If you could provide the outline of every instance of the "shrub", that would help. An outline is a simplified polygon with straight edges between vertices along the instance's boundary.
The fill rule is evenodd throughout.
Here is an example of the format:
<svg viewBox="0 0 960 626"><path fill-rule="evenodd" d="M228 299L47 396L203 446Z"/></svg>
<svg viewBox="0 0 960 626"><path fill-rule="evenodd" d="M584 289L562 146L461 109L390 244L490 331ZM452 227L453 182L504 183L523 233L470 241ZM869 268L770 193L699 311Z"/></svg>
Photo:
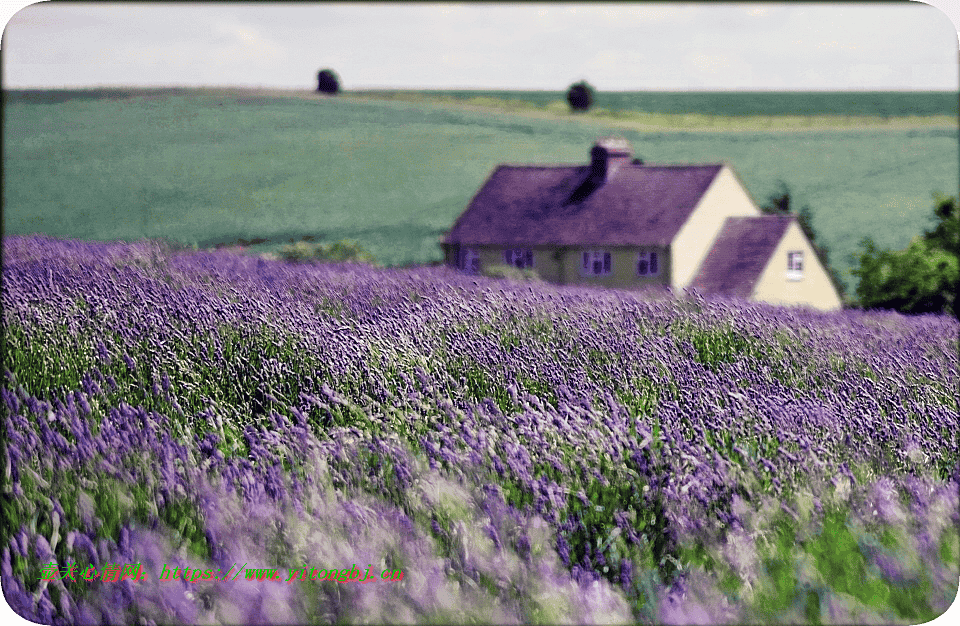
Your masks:
<svg viewBox="0 0 960 626"><path fill-rule="evenodd" d="M584 112L588 110L593 103L594 97L594 90L586 81L582 81L570 86L567 95L567 100L572 110L576 112Z"/></svg>
<svg viewBox="0 0 960 626"><path fill-rule="evenodd" d="M859 266L851 272L860 279L856 292L861 307L894 309L907 314L940 313L960 316L960 311L955 303L957 287L960 281L960 219L956 198L936 195L934 215L937 221L935 229L913 239L906 249L900 251L880 250L869 237L861 241L862 252L855 256Z"/></svg>
<svg viewBox="0 0 960 626"><path fill-rule="evenodd" d="M502 264L495 264L483 269L482 274L487 277L494 278L504 278L516 281L542 281L535 269L530 268L522 269Z"/></svg>
<svg viewBox="0 0 960 626"><path fill-rule="evenodd" d="M376 264L376 260L374 256L357 243L347 240L341 240L331 244L313 243L302 241L282 246L279 251L279 256L287 261L296 262L321 261L330 262L354 262Z"/></svg>
<svg viewBox="0 0 960 626"><path fill-rule="evenodd" d="M317 77L318 83L317 91L325 94L336 95L340 89L340 83L339 78L333 70L329 69L324 69L319 72Z"/></svg>

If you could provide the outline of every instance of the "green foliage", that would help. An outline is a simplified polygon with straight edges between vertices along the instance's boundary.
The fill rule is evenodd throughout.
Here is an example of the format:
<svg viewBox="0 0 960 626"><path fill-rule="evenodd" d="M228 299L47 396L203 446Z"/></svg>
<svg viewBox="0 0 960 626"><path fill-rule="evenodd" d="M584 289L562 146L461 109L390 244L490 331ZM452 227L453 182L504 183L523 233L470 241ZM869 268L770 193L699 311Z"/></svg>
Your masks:
<svg viewBox="0 0 960 626"><path fill-rule="evenodd" d="M654 572L657 584L672 583L681 570L680 550L670 530L662 498L641 476L634 461L625 462L627 473L622 475L601 459L598 471L605 481L584 475L573 481L564 517L568 520L568 530L561 533L569 548L570 563L582 565L605 563L597 571L614 585L620 582L621 571L620 566L624 560L631 561L638 570ZM644 612L655 599L644 577L635 575L625 590L636 615ZM618 513L628 520L638 539L629 539L617 521ZM653 453L649 449L642 451L648 462L652 462ZM578 493L578 487L582 487L583 501Z"/></svg>
<svg viewBox="0 0 960 626"><path fill-rule="evenodd" d="M770 522L762 560L765 576L751 607L755 617L775 621L778 616L790 616L796 608L812 625L822 621L823 598L828 595L852 598L861 609L882 612L892 611L897 617L918 623L932 619L937 615L930 603L930 583L924 578L908 582L888 580L867 555L888 540L889 529L881 529L878 536L855 528L850 521L851 510L846 507L836 507L824 512L818 524L820 530L813 538L805 538L805 527L781 512ZM894 553L904 548L898 544L889 550ZM700 561L714 562L701 555ZM803 566L809 562L812 568Z"/></svg>
<svg viewBox="0 0 960 626"><path fill-rule="evenodd" d="M849 593L861 601L870 604L876 603L882 607L885 603L882 585L875 579L869 580L866 574L867 562L852 531L846 524L846 515L839 511L833 511L825 517L820 535L808 546L808 551L815 559L817 568L831 584L834 590L843 593Z"/></svg>
<svg viewBox="0 0 960 626"><path fill-rule="evenodd" d="M629 412L632 418L648 418L653 416L659 401L660 391L660 385L647 378L635 378L629 388L614 388L614 394L617 399ZM631 421L631 436L636 437L636 426Z"/></svg>
<svg viewBox="0 0 960 626"><path fill-rule="evenodd" d="M475 363L471 363L465 360L451 360L447 365L448 372L454 380L460 380L467 399L476 402L481 402L486 399L491 399L504 414L513 411L514 405L502 381L494 380L490 378L484 369Z"/></svg>
<svg viewBox="0 0 960 626"><path fill-rule="evenodd" d="M31 331L16 323L8 323L3 326L2 343L0 347L0 358L8 370L17 373L17 381L29 392L39 397L50 397L79 387L83 374L89 371L94 364L93 352L90 337L72 337L66 328L58 327L46 332L43 341L32 335L43 332L37 329Z"/></svg>
<svg viewBox="0 0 960 626"><path fill-rule="evenodd" d="M924 239L932 246L943 250L956 256L960 254L960 210L957 199L941 194L934 194L935 203L934 216L937 221L935 228L924 233Z"/></svg>
<svg viewBox="0 0 960 626"><path fill-rule="evenodd" d="M590 109L595 99L595 89L585 81L581 81L570 86L567 93L567 100L571 108L575 112L584 112Z"/></svg>
<svg viewBox="0 0 960 626"><path fill-rule="evenodd" d="M520 385L528 392L547 404L557 408L559 403L557 399L554 387L549 383L520 375L519 378Z"/></svg>
<svg viewBox="0 0 960 626"><path fill-rule="evenodd" d="M283 246L279 249L279 254L283 259L293 262L321 261L330 262L356 262L372 264L376 264L376 260L373 255L363 248L359 243L348 240L341 240L331 244L313 243L301 241Z"/></svg>
<svg viewBox="0 0 960 626"><path fill-rule="evenodd" d="M518 268L502 264L495 264L483 268L482 273L484 276L492 278L504 278L516 281L528 281L539 282L541 280L536 270L530 268L518 269Z"/></svg>
<svg viewBox="0 0 960 626"><path fill-rule="evenodd" d="M336 95L340 89L340 80L336 72L331 69L323 69L318 72L317 78L318 84L317 91L323 93L330 95Z"/></svg>
<svg viewBox="0 0 960 626"><path fill-rule="evenodd" d="M906 249L898 251L879 249L871 238L864 238L861 243L862 252L856 257L859 265L852 273L860 279L857 291L860 306L864 308L881 308L894 309L907 314L933 313L960 314L955 298L960 281L960 216L955 198L936 196L935 218L939 221L934 229L914 238Z"/></svg>
<svg viewBox="0 0 960 626"><path fill-rule="evenodd" d="M955 566L960 562L960 538L957 533L947 532L943 534L938 554L944 564Z"/></svg>
<svg viewBox="0 0 960 626"><path fill-rule="evenodd" d="M762 358L763 354L759 343L731 329L692 329L685 333L678 335L678 340L688 337L695 350L694 359L716 372L721 363L731 363L743 358L750 356Z"/></svg>

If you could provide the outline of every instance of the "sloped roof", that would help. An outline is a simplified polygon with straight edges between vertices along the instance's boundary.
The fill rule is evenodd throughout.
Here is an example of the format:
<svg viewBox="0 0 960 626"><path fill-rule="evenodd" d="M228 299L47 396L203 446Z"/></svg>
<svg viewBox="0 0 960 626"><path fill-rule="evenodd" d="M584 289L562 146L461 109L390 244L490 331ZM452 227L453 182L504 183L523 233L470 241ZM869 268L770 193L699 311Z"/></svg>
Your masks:
<svg viewBox="0 0 960 626"><path fill-rule="evenodd" d="M749 298L755 285L776 247L782 239L789 225L795 220L794 216L765 215L756 217L731 217L726 220L690 286L704 292Z"/></svg>
<svg viewBox="0 0 960 626"><path fill-rule="evenodd" d="M597 184L591 179L591 166L525 166L501 165L490 176L445 238L445 242L474 245L669 245L724 165L720 164L667 166L630 163L618 168L607 181Z"/></svg>

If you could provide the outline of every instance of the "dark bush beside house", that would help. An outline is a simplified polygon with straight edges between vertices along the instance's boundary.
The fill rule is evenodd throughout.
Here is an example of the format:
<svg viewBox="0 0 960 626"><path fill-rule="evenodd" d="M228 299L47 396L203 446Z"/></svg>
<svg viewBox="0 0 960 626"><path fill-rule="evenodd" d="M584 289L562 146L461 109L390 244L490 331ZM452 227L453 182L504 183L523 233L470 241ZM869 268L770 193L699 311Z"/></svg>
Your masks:
<svg viewBox="0 0 960 626"><path fill-rule="evenodd" d="M339 92L340 86L339 78L333 70L329 69L323 69L318 74L318 84L317 91L326 94L335 95Z"/></svg>
<svg viewBox="0 0 960 626"><path fill-rule="evenodd" d="M572 110L576 112L580 111L585 112L591 107L594 99L594 90L585 80L572 85L569 89L567 95L567 100L570 105Z"/></svg>

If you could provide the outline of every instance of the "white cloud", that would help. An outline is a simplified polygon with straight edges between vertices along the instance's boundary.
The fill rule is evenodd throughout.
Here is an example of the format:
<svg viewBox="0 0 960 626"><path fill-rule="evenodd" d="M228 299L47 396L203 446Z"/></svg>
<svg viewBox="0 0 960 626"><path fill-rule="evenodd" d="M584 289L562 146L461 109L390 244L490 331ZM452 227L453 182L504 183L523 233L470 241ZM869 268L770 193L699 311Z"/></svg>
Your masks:
<svg viewBox="0 0 960 626"><path fill-rule="evenodd" d="M265 38L253 26L230 23L221 23L215 25L213 29L217 40L224 42L212 50L212 55L221 64L235 63L242 61L259 65L266 65L284 59L287 55L283 47Z"/></svg>

